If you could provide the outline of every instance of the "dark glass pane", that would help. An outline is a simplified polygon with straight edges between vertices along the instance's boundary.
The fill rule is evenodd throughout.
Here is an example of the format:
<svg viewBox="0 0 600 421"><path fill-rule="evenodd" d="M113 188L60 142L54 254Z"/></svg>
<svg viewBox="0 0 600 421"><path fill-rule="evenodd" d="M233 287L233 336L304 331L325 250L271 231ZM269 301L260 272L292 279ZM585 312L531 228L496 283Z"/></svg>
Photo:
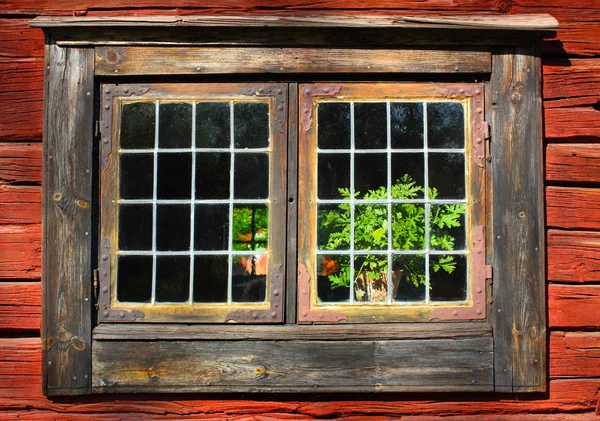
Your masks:
<svg viewBox="0 0 600 421"><path fill-rule="evenodd" d="M355 149L387 149L387 112L385 103L355 103L354 108L354 117Z"/></svg>
<svg viewBox="0 0 600 421"><path fill-rule="evenodd" d="M121 113L120 144L120 148L125 149L150 149L154 148L155 140L155 104L150 102L137 102L135 103L123 103Z"/></svg>
<svg viewBox="0 0 600 421"><path fill-rule="evenodd" d="M388 205L374 204L372 205L356 205L354 215L354 250L387 250L388 246Z"/></svg>
<svg viewBox="0 0 600 421"><path fill-rule="evenodd" d="M196 104L196 146L199 148L230 148L230 107L228 103L224 102L207 102Z"/></svg>
<svg viewBox="0 0 600 421"><path fill-rule="evenodd" d="M134 204L121 204L119 208L119 250L152 250L153 215L153 208L151 204L144 205Z"/></svg>
<svg viewBox="0 0 600 421"><path fill-rule="evenodd" d="M323 102L318 105L318 147L321 149L350 149L350 103L333 103Z"/></svg>
<svg viewBox="0 0 600 421"><path fill-rule="evenodd" d="M317 210L317 236L318 248L322 250L345 250L349 249L350 237L350 204L319 204Z"/></svg>
<svg viewBox="0 0 600 421"><path fill-rule="evenodd" d="M464 250L466 247L465 214L466 204L445 204L443 205L431 205L430 210L430 249L435 250L446 250L450 251L457 250Z"/></svg>
<svg viewBox="0 0 600 421"><path fill-rule="evenodd" d="M268 245L268 209L267 205L257 204L235 204L233 210L233 221L232 234L233 250L265 250Z"/></svg>
<svg viewBox="0 0 600 421"><path fill-rule="evenodd" d="M354 158L355 162L354 175L354 186L355 192L361 192L357 198L363 199L378 199L382 198L387 199L387 154L370 153L368 154L356 154ZM385 193L381 188L385 189ZM374 193L369 191L375 191Z"/></svg>
<svg viewBox="0 0 600 421"><path fill-rule="evenodd" d="M354 293L355 301L360 302L386 302L388 293L388 259L387 255L367 255L365 256L359 256L355 257L354 268L355 272L354 289Z"/></svg>
<svg viewBox="0 0 600 421"><path fill-rule="evenodd" d="M424 155L419 153L395 153L391 155L392 175L392 199L418 199L424 197Z"/></svg>
<svg viewBox="0 0 600 421"><path fill-rule="evenodd" d="M194 280L193 301L202 303L227 302L228 278L228 255L196 255L194 263Z"/></svg>
<svg viewBox="0 0 600 421"><path fill-rule="evenodd" d="M153 256L118 256L117 281L117 300L121 302L150 302L152 293L152 282L153 260Z"/></svg>
<svg viewBox="0 0 600 421"><path fill-rule="evenodd" d="M422 103L392 103L390 112L391 114L391 147L395 149L418 149L423 148L423 132L424 128L423 119L423 107Z"/></svg>
<svg viewBox="0 0 600 421"><path fill-rule="evenodd" d="M423 255L395 255L393 259L392 274L392 296L395 301L425 301L426 278L425 267L425 259Z"/></svg>
<svg viewBox="0 0 600 421"><path fill-rule="evenodd" d="M466 300L467 283L467 261L465 255L430 255L430 297L431 301L462 301Z"/></svg>
<svg viewBox="0 0 600 421"><path fill-rule="evenodd" d="M317 262L321 262L317 266L317 287L318 297L321 302L345 302L349 301L350 293L349 284L350 286L350 275L349 256L345 255L317 255Z"/></svg>
<svg viewBox="0 0 600 421"><path fill-rule="evenodd" d="M234 199L264 199L268 198L269 190L269 156L265 153L239 153L235 155L234 174Z"/></svg>
<svg viewBox="0 0 600 421"><path fill-rule="evenodd" d="M159 109L159 140L158 144L160 148L190 148L192 135L192 104L188 103L161 103Z"/></svg>
<svg viewBox="0 0 600 421"><path fill-rule="evenodd" d="M431 148L464 148L464 113L462 104L455 102L444 102L440 103L427 103L428 146Z"/></svg>
<svg viewBox="0 0 600 421"><path fill-rule="evenodd" d="M195 208L194 234L195 250L227 250L229 238L229 205L225 204L197 204Z"/></svg>
<svg viewBox="0 0 600 421"><path fill-rule="evenodd" d="M192 156L188 153L159 153L157 160L158 167L157 199L190 199L191 195L191 176Z"/></svg>
<svg viewBox="0 0 600 421"><path fill-rule="evenodd" d="M190 256L156 256L156 262L157 266L156 271L156 294L155 296L156 302L184 302L188 300L189 296Z"/></svg>
<svg viewBox="0 0 600 421"><path fill-rule="evenodd" d="M156 242L157 250L162 251L174 251L189 250L190 244L190 205L157 205L157 227Z"/></svg>
<svg viewBox="0 0 600 421"><path fill-rule="evenodd" d="M429 177L430 199L465 199L465 161L463 153L431 153L428 155L429 167ZM431 189L436 189L437 191Z"/></svg>
<svg viewBox="0 0 600 421"><path fill-rule="evenodd" d="M196 199L228 199L230 196L230 173L231 157L230 153L196 153Z"/></svg>
<svg viewBox="0 0 600 421"><path fill-rule="evenodd" d="M343 188L349 190L350 186L350 154L321 154L318 154L318 197L321 199L341 199L342 196L339 190Z"/></svg>
<svg viewBox="0 0 600 421"><path fill-rule="evenodd" d="M151 199L153 196L153 177L154 159L152 154L121 154L120 157L119 195L121 199Z"/></svg>
<svg viewBox="0 0 600 421"><path fill-rule="evenodd" d="M269 141L269 105L265 103L244 102L246 103L234 103L234 147L242 149L247 148L264 148L268 147Z"/></svg>
<svg viewBox="0 0 600 421"><path fill-rule="evenodd" d="M267 255L261 254L251 254L253 255L233 256L232 279L232 301L237 302L264 302L266 295Z"/></svg>
<svg viewBox="0 0 600 421"><path fill-rule="evenodd" d="M425 205L416 203L406 203L402 204L392 204L392 247L396 250L424 250L426 245L425 242Z"/></svg>

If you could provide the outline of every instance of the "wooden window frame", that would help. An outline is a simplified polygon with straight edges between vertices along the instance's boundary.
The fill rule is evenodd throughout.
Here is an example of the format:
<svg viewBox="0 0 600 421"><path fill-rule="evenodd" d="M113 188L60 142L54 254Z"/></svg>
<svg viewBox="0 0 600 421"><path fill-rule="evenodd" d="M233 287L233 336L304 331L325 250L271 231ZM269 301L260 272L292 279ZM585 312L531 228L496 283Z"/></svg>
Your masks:
<svg viewBox="0 0 600 421"><path fill-rule="evenodd" d="M396 391L521 392L547 390L545 300L541 85L539 31L557 29L556 20L546 15L524 16L399 18L348 17L342 20L331 18L73 18L38 18L31 23L46 30L42 267L43 271L43 391L47 396L116 392L341 392ZM395 323L382 330L369 325L298 325L296 315L297 274L303 271L289 255L286 264L286 319L290 324L274 328L258 326L155 325L151 328L138 324L95 326L93 271L102 252L97 225L97 184L102 164L95 161L98 142L95 137L101 83L148 77L205 77L224 74L255 74L271 80L270 74L335 74L337 80L388 77L400 80L433 81L484 81L484 112L491 136L485 180L487 223L485 236L487 261L494 269L485 321L452 321L441 323ZM287 128L289 156L298 153L298 127ZM286 224L288 243L303 235L296 224ZM297 84L291 82L289 113L296 113ZM299 212L292 200L288 204L288 220L295 221ZM302 170L295 161L288 161L287 172ZM288 186L289 198L297 198L297 185Z"/></svg>

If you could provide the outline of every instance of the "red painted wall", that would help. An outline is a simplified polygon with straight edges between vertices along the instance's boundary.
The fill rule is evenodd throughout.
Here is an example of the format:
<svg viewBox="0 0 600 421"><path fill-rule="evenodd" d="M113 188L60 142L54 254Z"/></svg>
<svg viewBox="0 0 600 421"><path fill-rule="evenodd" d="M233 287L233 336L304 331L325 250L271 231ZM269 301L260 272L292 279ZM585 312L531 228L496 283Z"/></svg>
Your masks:
<svg viewBox="0 0 600 421"><path fill-rule="evenodd" d="M268 420L283 419L421 420L457 419L474 420L600 420L597 410L600 381L600 0L380 0L204 0L139 0L131 3L120 0L4 0L0 2L0 420L60 419L65 420L174 419L189 415L196 419ZM49 400L41 396L40 305L40 218L43 58L43 33L28 27L27 21L36 15L76 15L269 14L360 13L364 14L473 13L550 13L560 21L561 30L543 44L544 79L546 199L548 232L548 285L550 393L530 395L386 395L344 396L307 395L278 398L248 395L234 399L184 395L164 396L103 396Z"/></svg>

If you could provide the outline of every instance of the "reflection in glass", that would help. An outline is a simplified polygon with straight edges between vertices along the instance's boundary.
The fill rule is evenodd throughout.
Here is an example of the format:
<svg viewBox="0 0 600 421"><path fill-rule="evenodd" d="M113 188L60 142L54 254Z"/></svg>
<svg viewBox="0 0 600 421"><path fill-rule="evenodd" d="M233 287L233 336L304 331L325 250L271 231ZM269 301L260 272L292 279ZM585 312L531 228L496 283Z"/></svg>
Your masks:
<svg viewBox="0 0 600 421"><path fill-rule="evenodd" d="M205 102L196 104L196 147L201 148L230 148L230 107L228 103L224 102Z"/></svg>
<svg viewBox="0 0 600 421"><path fill-rule="evenodd" d="M119 207L119 236L118 244L119 250L152 250L152 239L153 209L152 205L138 204L121 204Z"/></svg>
<svg viewBox="0 0 600 421"><path fill-rule="evenodd" d="M151 102L140 102L128 103L126 102L122 104L121 116L120 139L120 149L150 149L154 148L155 140L155 104Z"/></svg>
<svg viewBox="0 0 600 421"><path fill-rule="evenodd" d="M356 205L354 213L354 250L387 250L388 246L388 209L387 205L381 204L372 204L367 205Z"/></svg>
<svg viewBox="0 0 600 421"><path fill-rule="evenodd" d="M355 144L355 149L383 149L387 148L387 111L385 103L354 103L354 122Z"/></svg>
<svg viewBox="0 0 600 421"><path fill-rule="evenodd" d="M239 153L235 155L234 174L234 199L264 199L268 198L269 190L269 157L267 153Z"/></svg>
<svg viewBox="0 0 600 421"><path fill-rule="evenodd" d="M423 250L426 248L425 235L425 205L417 203L405 203L401 204L392 204L392 246L394 250Z"/></svg>
<svg viewBox="0 0 600 421"><path fill-rule="evenodd" d="M423 148L423 131L424 127L423 122L423 103L391 103L391 147L399 149L418 149Z"/></svg>
<svg viewBox="0 0 600 421"><path fill-rule="evenodd" d="M234 147L242 149L249 148L264 148L268 147L269 141L269 104L262 102L244 102L234 104Z"/></svg>
<svg viewBox="0 0 600 421"><path fill-rule="evenodd" d="M121 302L150 302L152 293L152 280L153 260L153 256L118 256L117 277L117 300Z"/></svg>
<svg viewBox="0 0 600 421"><path fill-rule="evenodd" d="M424 255L394 255L392 267L392 296L394 301L425 301L425 296L426 283L425 260Z"/></svg>
<svg viewBox="0 0 600 421"><path fill-rule="evenodd" d="M232 302L264 302L266 297L267 258L267 255L258 253L249 255L233 255L232 278Z"/></svg>
<svg viewBox="0 0 600 421"><path fill-rule="evenodd" d="M465 161L464 154L460 153L430 153L428 157L430 195L429 199L465 199Z"/></svg>
<svg viewBox="0 0 600 421"><path fill-rule="evenodd" d="M158 180L157 185L157 199L189 199L191 195L191 176L192 158L190 153L159 153L157 159L158 168L157 173Z"/></svg>
<svg viewBox="0 0 600 421"><path fill-rule="evenodd" d="M121 199L147 199L153 197L153 173L154 163L152 154L121 154L119 168L120 173L119 182L119 195Z"/></svg>
<svg viewBox="0 0 600 421"><path fill-rule="evenodd" d="M350 235L350 204L320 204L317 208L317 244L319 249L324 250L348 250L350 245L349 243Z"/></svg>
<svg viewBox="0 0 600 421"><path fill-rule="evenodd" d="M318 104L318 148L323 149L350 149L350 103L338 103L322 102Z"/></svg>
<svg viewBox="0 0 600 421"><path fill-rule="evenodd" d="M464 250L466 247L465 219L466 204L455 204L431 205L430 210L430 249L435 250L446 250L450 251L457 250Z"/></svg>
<svg viewBox="0 0 600 421"><path fill-rule="evenodd" d="M464 148L464 113L462 104L458 102L442 102L438 103L427 103L428 146L431 148Z"/></svg>
<svg viewBox="0 0 600 421"><path fill-rule="evenodd" d="M233 210L232 243L233 250L266 250L268 243L268 209L267 205L257 204L235 204Z"/></svg>
<svg viewBox="0 0 600 421"><path fill-rule="evenodd" d="M159 139L158 144L160 148L190 148L192 136L192 103L161 103L159 107Z"/></svg>
<svg viewBox="0 0 600 421"><path fill-rule="evenodd" d="M184 302L188 300L189 296L190 256L156 256L156 294L155 296L156 302Z"/></svg>
<svg viewBox="0 0 600 421"><path fill-rule="evenodd" d="M229 238L229 204L196 204L195 209L194 227L195 235L194 233L195 250L227 250Z"/></svg>
<svg viewBox="0 0 600 421"><path fill-rule="evenodd" d="M317 255L317 291L318 297L321 302L345 302L349 301L350 270L349 261L349 255Z"/></svg>
<svg viewBox="0 0 600 421"><path fill-rule="evenodd" d="M228 270L229 264L227 255L196 255L194 263L194 278L193 301L200 303L222 303L227 302L228 278Z"/></svg>
<svg viewBox="0 0 600 421"><path fill-rule="evenodd" d="M190 205L163 205L159 204L156 208L157 214L157 225L156 242L157 250L162 251L166 251L189 250L190 246Z"/></svg>
<svg viewBox="0 0 600 421"><path fill-rule="evenodd" d="M377 199L382 198L387 199L387 190L385 193L385 197L381 197L388 184L387 181L387 154L371 153L366 154L355 154L354 159L355 163L354 170L354 175L355 179L354 184L355 192L360 192L360 197L366 199ZM375 193L368 192L373 190Z"/></svg>
<svg viewBox="0 0 600 421"><path fill-rule="evenodd" d="M321 199L340 199L343 197L339 189L345 189L349 190L350 186L350 154L318 154L318 197Z"/></svg>
<svg viewBox="0 0 600 421"><path fill-rule="evenodd" d="M363 255L355 257L354 266L354 299L358 302L386 302L388 293L388 260L387 255Z"/></svg>
<svg viewBox="0 0 600 421"><path fill-rule="evenodd" d="M231 157L230 153L196 153L196 184L195 189L196 195L196 199L225 199L229 198L230 194L229 190L230 186L230 173Z"/></svg>
<svg viewBox="0 0 600 421"><path fill-rule="evenodd" d="M430 258L430 299L433 301L462 301L466 300L467 284L467 263L466 256L462 255L431 255ZM450 267L453 267L450 272Z"/></svg>
<svg viewBox="0 0 600 421"><path fill-rule="evenodd" d="M415 199L424 197L424 155L421 153L394 153L391 155L392 175L392 199ZM408 179L403 177L408 174Z"/></svg>

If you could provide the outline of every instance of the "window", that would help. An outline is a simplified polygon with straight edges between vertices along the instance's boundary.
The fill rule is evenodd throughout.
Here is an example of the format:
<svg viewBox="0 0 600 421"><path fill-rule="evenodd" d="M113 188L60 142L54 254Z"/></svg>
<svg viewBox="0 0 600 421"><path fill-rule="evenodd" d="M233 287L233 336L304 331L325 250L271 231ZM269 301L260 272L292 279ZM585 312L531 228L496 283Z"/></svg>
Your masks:
<svg viewBox="0 0 600 421"><path fill-rule="evenodd" d="M116 392L483 391L518 392L545 390L544 256L541 146L540 69L535 30L554 28L555 20L543 15L528 21L510 17L424 20L349 17L343 28L337 19L285 19L183 18L167 18L133 29L136 19L38 18L35 22L49 33L46 62L43 276L44 280L44 391L49 395ZM191 25L185 34L169 26Z"/></svg>

